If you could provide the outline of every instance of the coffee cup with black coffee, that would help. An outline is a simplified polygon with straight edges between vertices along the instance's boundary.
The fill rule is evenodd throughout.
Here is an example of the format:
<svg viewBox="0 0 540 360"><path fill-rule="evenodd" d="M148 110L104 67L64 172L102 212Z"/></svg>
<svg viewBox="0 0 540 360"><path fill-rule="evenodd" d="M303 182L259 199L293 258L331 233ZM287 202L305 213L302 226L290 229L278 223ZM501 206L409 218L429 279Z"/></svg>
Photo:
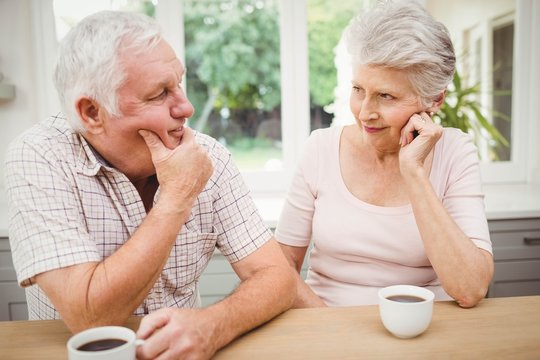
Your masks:
<svg viewBox="0 0 540 360"><path fill-rule="evenodd" d="M428 327L431 321L433 309L434 293L426 288L410 285L395 285L380 289L378 293L379 301L379 310L381 319L386 329L395 336L401 338L410 338L415 337L423 333Z"/></svg>
<svg viewBox="0 0 540 360"><path fill-rule="evenodd" d="M105 326L88 329L72 336L67 343L67 347L69 360L136 360L136 347L142 344L145 341L137 339L134 331L126 327L114 326Z"/></svg>

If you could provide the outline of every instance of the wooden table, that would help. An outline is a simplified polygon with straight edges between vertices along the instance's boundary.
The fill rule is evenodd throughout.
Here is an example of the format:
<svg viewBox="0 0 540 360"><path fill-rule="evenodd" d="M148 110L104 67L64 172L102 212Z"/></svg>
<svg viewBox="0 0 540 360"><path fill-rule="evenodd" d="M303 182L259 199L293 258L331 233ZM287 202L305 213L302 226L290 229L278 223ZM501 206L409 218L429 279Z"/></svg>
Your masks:
<svg viewBox="0 0 540 360"><path fill-rule="evenodd" d="M404 340L396 338L385 330L379 318L377 306L306 309L291 310L240 338L216 354L216 359L386 359L434 359L540 359L540 296L485 299L474 309L462 309L452 302L436 302L432 322L427 331L417 338ZM61 321L20 321L16 322L0 322L0 359L12 360L21 359L67 359L65 344L70 334ZM127 326L136 329L139 319L130 319Z"/></svg>

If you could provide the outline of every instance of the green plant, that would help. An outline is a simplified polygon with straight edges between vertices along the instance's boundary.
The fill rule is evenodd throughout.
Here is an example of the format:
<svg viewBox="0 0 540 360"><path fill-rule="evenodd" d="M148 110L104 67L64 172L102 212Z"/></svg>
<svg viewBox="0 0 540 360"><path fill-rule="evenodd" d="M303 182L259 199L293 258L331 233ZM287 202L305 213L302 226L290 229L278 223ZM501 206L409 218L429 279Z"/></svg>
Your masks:
<svg viewBox="0 0 540 360"><path fill-rule="evenodd" d="M465 87L462 82L459 74L456 70L453 80L452 85L447 91L445 100L439 111L434 116L435 121L446 127L453 127L458 128L467 133L472 133L476 141L481 137L487 137L489 141L496 146L500 145L505 147L509 146L508 140L501 134L497 128L486 119L482 112L482 106L479 100L480 90L480 83L469 87ZM507 115L493 110L486 109L495 117L510 121L510 119ZM508 95L508 92L503 93Z"/></svg>

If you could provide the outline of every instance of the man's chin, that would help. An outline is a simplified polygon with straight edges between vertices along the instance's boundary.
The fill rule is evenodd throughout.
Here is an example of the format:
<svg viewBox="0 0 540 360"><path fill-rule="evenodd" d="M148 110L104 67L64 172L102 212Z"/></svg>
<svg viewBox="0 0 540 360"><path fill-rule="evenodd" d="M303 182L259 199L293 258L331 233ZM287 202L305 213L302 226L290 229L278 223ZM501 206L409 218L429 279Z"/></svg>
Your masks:
<svg viewBox="0 0 540 360"><path fill-rule="evenodd" d="M182 140L184 133L184 131L183 126L181 129L173 131L169 131L167 134L168 136L167 140L166 147L172 150L173 149L179 146Z"/></svg>

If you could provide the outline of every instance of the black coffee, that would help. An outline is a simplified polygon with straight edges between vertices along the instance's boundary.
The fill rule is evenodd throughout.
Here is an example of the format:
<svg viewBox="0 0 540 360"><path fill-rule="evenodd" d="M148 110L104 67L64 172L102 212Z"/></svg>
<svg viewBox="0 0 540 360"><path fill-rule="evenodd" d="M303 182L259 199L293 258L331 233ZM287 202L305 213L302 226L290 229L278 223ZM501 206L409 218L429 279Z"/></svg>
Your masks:
<svg viewBox="0 0 540 360"><path fill-rule="evenodd" d="M84 344L77 348L77 350L84 351L102 351L107 350L118 347L126 343L127 341L120 339L101 339Z"/></svg>
<svg viewBox="0 0 540 360"><path fill-rule="evenodd" d="M423 298L411 295L391 295L393 296L388 296L387 299L390 300L398 302L408 303L412 303L425 301L425 299Z"/></svg>

